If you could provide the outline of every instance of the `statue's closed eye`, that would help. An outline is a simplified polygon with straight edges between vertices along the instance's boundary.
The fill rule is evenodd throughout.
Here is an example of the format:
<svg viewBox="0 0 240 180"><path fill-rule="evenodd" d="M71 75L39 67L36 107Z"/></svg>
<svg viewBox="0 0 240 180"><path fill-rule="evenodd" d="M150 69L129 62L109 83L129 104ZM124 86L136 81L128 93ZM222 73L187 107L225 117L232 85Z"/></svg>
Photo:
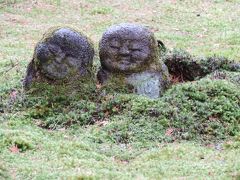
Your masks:
<svg viewBox="0 0 240 180"><path fill-rule="evenodd" d="M142 47L138 44L137 43L133 43L129 45L131 46L128 48L132 51L142 51Z"/></svg>
<svg viewBox="0 0 240 180"><path fill-rule="evenodd" d="M136 48L132 47L133 48L128 48L132 51L141 51L141 49L140 48Z"/></svg>
<svg viewBox="0 0 240 180"><path fill-rule="evenodd" d="M112 39L114 40L111 40L109 45L110 45L111 48L116 49L120 49L121 45L119 41L116 39Z"/></svg>
<svg viewBox="0 0 240 180"><path fill-rule="evenodd" d="M110 47L114 49L120 49L120 46L111 44Z"/></svg>

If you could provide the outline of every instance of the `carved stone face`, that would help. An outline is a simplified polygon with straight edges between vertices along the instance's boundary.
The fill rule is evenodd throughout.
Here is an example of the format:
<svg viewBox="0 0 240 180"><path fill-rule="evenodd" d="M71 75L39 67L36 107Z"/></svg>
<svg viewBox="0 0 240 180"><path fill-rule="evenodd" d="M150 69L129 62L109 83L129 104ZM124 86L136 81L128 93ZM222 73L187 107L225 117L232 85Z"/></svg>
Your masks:
<svg viewBox="0 0 240 180"><path fill-rule="evenodd" d="M70 74L70 72L77 71L77 68L78 70L80 65L78 62L76 58L66 56L66 55L59 46L54 45L50 45L42 44L43 45L39 45L37 51L37 57L40 61L39 62L41 68L41 72L46 76L51 79L62 79L66 77L66 76Z"/></svg>
<svg viewBox="0 0 240 180"><path fill-rule="evenodd" d="M154 41L152 33L145 28L141 26L130 24L121 24L119 25L110 27L105 33L100 43L100 58L102 67L112 72L125 72L129 73L134 72L139 72L149 65L153 60L153 45Z"/></svg>
<svg viewBox="0 0 240 180"><path fill-rule="evenodd" d="M116 87L124 85L131 92L147 96L151 98L158 98L168 85L168 71L165 65L161 60L157 42L153 34L146 28L140 25L132 24L120 24L109 27L103 35L101 40L99 44L99 51L101 66L98 72L97 77L99 82L103 84L109 82Z"/></svg>
<svg viewBox="0 0 240 180"><path fill-rule="evenodd" d="M55 80L59 79L63 79L72 73L78 72L78 74L83 75L87 70L88 66L91 66L94 53L94 51L87 39L87 38L76 32L67 28L63 28L53 32L50 37L44 39L44 41L38 44L35 50L35 56L40 70L44 76Z"/></svg>

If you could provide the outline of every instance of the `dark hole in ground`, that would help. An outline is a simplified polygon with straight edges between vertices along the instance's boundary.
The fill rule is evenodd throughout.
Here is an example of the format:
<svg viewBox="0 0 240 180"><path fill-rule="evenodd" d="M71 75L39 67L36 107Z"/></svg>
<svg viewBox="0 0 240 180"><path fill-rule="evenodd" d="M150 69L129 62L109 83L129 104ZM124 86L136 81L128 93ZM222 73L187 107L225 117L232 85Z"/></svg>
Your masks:
<svg viewBox="0 0 240 180"><path fill-rule="evenodd" d="M211 57L201 57L203 58L193 56L187 52L183 50L178 50L168 51L163 43L158 41L158 45L162 55L163 55L162 59L168 68L171 80L173 84L185 82L189 81L193 81L200 78L204 77L209 74L217 70L224 70L240 72L240 63L230 60L224 57L217 56L215 55Z"/></svg>

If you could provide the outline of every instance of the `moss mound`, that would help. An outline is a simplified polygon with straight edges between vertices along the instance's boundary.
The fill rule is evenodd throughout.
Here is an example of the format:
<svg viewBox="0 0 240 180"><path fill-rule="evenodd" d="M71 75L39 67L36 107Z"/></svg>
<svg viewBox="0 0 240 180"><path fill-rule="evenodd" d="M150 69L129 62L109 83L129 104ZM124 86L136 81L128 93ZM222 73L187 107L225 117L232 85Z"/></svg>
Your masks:
<svg viewBox="0 0 240 180"><path fill-rule="evenodd" d="M121 114L112 117L110 122L97 133L105 132L105 135L102 139L106 138L115 142L123 143L136 142L143 142L145 143L155 141L159 142L164 141L172 141L181 139L190 140L199 140L207 143L211 141L216 141L224 139L230 136L235 136L240 129L240 95L239 86L236 85L226 80L213 80L206 78L199 81L191 82L177 85L168 90L162 99L155 100L150 100L146 98L140 97L121 95L123 96L115 97L122 103L118 103L125 107Z"/></svg>
<svg viewBox="0 0 240 180"><path fill-rule="evenodd" d="M79 87L65 86L51 86L47 84L37 87L20 99L15 101L11 111L24 111L21 118L24 119L30 119L40 127L54 129L82 126L92 126L94 136L93 140L100 143L104 141L109 141L119 143L144 143L183 140L196 140L204 142L223 140L230 136L235 136L240 129L240 94L239 85L240 73L236 72L220 71L215 72L200 80L174 85L161 98L154 100L144 97L131 94L115 94L111 90L109 93L105 87L98 87L93 83L80 83Z"/></svg>

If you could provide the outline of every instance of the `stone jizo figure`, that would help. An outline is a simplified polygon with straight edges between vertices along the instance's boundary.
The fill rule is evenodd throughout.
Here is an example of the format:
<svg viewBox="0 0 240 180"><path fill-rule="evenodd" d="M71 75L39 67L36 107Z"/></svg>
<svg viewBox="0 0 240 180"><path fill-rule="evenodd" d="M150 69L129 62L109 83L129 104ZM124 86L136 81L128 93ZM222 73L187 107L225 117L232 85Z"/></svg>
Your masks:
<svg viewBox="0 0 240 180"><path fill-rule="evenodd" d="M79 77L87 76L91 70L93 61L94 51L93 47L87 37L76 31L72 29L68 28L59 28L50 31L44 35L43 39L36 45L34 53L33 60L29 63L26 75L23 84L25 88L29 87L34 80L39 81L46 80L49 82L55 82L68 79Z"/></svg>
<svg viewBox="0 0 240 180"><path fill-rule="evenodd" d="M133 87L135 93L147 96L151 98L155 98L159 97L169 84L169 79L168 70L164 63L160 60L160 56L158 47L157 42L152 32L145 27L139 25L131 24L120 24L109 27L103 35L99 45L101 67L97 75L97 77L100 83L107 83L112 80L117 79L123 79L123 84L130 85Z"/></svg>

